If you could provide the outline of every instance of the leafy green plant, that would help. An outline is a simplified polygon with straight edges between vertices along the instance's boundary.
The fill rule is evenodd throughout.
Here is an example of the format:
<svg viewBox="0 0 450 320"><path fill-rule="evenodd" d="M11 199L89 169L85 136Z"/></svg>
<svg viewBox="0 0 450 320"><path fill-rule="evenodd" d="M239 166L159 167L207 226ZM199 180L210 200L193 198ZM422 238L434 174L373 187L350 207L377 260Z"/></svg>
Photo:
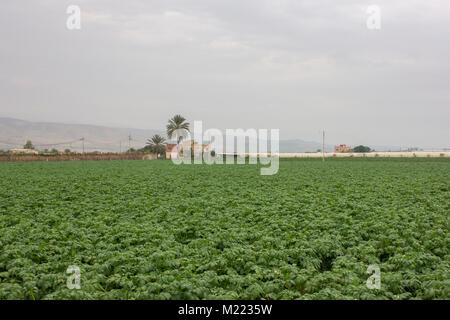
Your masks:
<svg viewBox="0 0 450 320"><path fill-rule="evenodd" d="M360 299L448 299L449 253L449 199L450 163L447 158L427 159L338 158L326 160L303 159L281 160L278 175L260 177L258 165L175 165L168 161L121 161L0 163L0 299ZM367 267L372 264L380 265L382 279L380 291L366 288ZM69 290L66 285L68 265L80 266L81 273L81 290Z"/></svg>

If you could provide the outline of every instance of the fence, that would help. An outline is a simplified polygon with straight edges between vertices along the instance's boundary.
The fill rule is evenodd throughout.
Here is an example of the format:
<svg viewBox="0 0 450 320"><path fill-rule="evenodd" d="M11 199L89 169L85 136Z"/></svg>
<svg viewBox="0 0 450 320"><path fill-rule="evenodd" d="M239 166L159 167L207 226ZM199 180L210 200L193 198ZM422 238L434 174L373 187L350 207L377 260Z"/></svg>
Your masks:
<svg viewBox="0 0 450 320"><path fill-rule="evenodd" d="M324 153L324 157L328 158L333 157L339 157L337 158L346 157L385 157L403 157L408 158L421 157L432 158L441 157L450 158L450 152L446 151L441 152L435 151L418 151L416 152L381 152L359 153ZM319 152L317 153L279 153L280 158L321 158L323 153Z"/></svg>
<svg viewBox="0 0 450 320"><path fill-rule="evenodd" d="M0 155L0 162L19 162L42 161L71 161L92 160L96 161L107 160L134 160L153 159L153 156L141 153L132 153L116 154L110 153L112 154L68 154L46 155L29 155L25 154L21 155L17 154L4 154Z"/></svg>

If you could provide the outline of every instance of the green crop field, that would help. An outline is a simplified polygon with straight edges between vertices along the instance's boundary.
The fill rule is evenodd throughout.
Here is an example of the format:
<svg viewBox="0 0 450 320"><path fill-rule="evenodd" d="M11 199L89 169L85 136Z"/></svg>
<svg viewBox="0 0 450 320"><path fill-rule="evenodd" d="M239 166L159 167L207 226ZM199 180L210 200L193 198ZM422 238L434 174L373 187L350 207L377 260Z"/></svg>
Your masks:
<svg viewBox="0 0 450 320"><path fill-rule="evenodd" d="M168 161L131 161L0 163L0 299L332 299L450 299L449 204L450 161L446 159L359 159L301 160L281 160L278 175L261 176L257 165L175 165ZM380 266L381 289L370 289L366 286L368 265ZM79 266L81 273L81 288L71 290L66 286L68 266Z"/></svg>

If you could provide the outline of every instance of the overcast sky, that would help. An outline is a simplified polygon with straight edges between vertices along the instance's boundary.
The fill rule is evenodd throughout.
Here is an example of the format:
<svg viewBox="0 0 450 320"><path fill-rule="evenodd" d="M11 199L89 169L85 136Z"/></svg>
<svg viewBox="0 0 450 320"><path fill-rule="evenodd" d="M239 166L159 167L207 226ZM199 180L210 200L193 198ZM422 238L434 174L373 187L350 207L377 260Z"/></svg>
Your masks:
<svg viewBox="0 0 450 320"><path fill-rule="evenodd" d="M279 128L281 139L321 140L321 128L326 130L328 143L445 147L450 146L450 0L376 0L370 1L352 0L250 0L128 0L124 1L90 0L0 0L0 116L39 121L81 123L155 129L164 129L168 118L178 113L191 120L203 120L205 127L226 128ZM381 8L381 30L369 30L366 25L368 6L376 4ZM78 5L81 9L81 30L67 30L68 5Z"/></svg>

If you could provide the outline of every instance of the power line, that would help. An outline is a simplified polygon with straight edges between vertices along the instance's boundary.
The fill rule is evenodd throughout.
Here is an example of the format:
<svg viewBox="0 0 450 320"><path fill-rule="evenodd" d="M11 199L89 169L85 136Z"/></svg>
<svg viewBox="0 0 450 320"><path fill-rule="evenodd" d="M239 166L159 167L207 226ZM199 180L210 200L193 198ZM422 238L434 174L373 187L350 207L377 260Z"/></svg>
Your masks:
<svg viewBox="0 0 450 320"><path fill-rule="evenodd" d="M45 144L33 143L33 145L38 146L42 146L40 147L47 146L64 145L69 145L75 142L80 141L80 139L76 139L78 140L74 140L65 142L47 143ZM0 141L0 143L6 144L9 145L23 145L22 143L18 142L14 143L16 142L4 141Z"/></svg>
<svg viewBox="0 0 450 320"><path fill-rule="evenodd" d="M82 145L83 155L85 152L85 144L84 146L85 139L83 136L80 140L82 141Z"/></svg>
<svg viewBox="0 0 450 320"><path fill-rule="evenodd" d="M73 144L80 142L84 154L87 149L92 150L98 149L103 150L108 150L113 151L118 149L118 146L121 152L123 141L118 142L99 141L83 138L80 138L68 141L59 141L52 143L38 143L33 143L34 146L41 148L47 148L59 146L67 146L71 148L80 148L77 146L73 146ZM2 144L11 147L22 147L25 142L18 142L14 141L0 140L0 144ZM131 148L133 144L140 144L145 145L146 141L137 140L133 138L130 133L127 138L128 142L128 149L132 149ZM25 141L30 139L24 139Z"/></svg>
<svg viewBox="0 0 450 320"><path fill-rule="evenodd" d="M46 144L33 144L36 146L47 146L64 145L69 145L73 143L77 142L84 139L85 138L83 138L79 139L65 142L52 143Z"/></svg>
<svg viewBox="0 0 450 320"><path fill-rule="evenodd" d="M4 141L0 141L0 143L8 145L20 146L24 144L21 143L16 143Z"/></svg>

